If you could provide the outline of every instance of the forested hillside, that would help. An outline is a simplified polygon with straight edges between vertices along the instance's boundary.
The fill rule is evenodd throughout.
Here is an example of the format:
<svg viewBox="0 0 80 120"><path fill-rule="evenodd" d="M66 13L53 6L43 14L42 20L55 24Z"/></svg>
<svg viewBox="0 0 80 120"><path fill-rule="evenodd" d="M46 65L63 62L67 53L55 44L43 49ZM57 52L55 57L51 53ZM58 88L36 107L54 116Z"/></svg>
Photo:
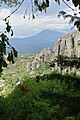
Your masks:
<svg viewBox="0 0 80 120"><path fill-rule="evenodd" d="M40 53L32 55L19 55L17 59L16 60L14 65L9 64L7 69L4 69L4 71L2 75L0 80L4 81L3 82L0 86L1 95L0 100L0 119L3 120L38 120L36 119L43 120L79 120L80 118L80 92L80 76L75 76L75 74L74 73L70 73L62 74L58 71L50 67L53 59L52 54L52 50L49 48L45 48L45 49L40 52ZM39 66L35 66L36 59L40 60L39 59L39 58L44 52L45 59L43 60L42 58L42 63L36 65L38 65ZM31 67L33 68L31 69L29 69L30 66L29 63L33 63Z"/></svg>

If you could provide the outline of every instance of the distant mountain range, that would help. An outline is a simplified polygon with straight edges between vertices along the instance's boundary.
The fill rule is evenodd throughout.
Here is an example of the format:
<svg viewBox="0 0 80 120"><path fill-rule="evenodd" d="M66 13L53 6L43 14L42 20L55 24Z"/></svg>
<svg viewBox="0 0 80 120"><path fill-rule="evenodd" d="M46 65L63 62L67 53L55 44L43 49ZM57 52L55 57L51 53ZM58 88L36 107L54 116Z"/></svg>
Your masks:
<svg viewBox="0 0 80 120"><path fill-rule="evenodd" d="M53 48L55 42L58 38L59 37L63 34L57 31L49 30L47 29L33 36L28 37L24 38L12 38L10 41L11 45L15 47L20 54L33 54L38 52L44 48L46 47L50 47Z"/></svg>

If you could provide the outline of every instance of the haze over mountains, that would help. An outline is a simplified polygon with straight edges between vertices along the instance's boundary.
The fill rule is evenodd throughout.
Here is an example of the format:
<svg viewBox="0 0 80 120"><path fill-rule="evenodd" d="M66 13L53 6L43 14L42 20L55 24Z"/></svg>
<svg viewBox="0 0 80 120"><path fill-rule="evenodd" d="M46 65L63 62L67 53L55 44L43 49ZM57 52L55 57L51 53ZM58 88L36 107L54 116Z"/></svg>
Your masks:
<svg viewBox="0 0 80 120"><path fill-rule="evenodd" d="M33 54L38 52L46 47L51 47L53 49L54 44L55 42L58 38L59 37L63 34L61 33L60 32L47 29L33 36L24 38L12 38L10 41L11 45L15 47L20 54Z"/></svg>

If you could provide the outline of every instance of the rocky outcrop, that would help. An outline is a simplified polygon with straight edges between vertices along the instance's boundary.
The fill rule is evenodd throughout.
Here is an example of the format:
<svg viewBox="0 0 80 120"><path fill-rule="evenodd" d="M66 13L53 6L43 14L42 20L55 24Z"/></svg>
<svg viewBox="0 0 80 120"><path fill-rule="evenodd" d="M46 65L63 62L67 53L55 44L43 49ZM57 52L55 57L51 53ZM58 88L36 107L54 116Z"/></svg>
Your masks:
<svg viewBox="0 0 80 120"><path fill-rule="evenodd" d="M27 63L26 67L28 72L34 73L31 71L34 71L41 66L41 64L47 60L50 55L51 57L53 52L51 48L46 48L41 51L39 52L41 53L36 54L32 60L28 62Z"/></svg>
<svg viewBox="0 0 80 120"><path fill-rule="evenodd" d="M70 33L59 38L57 42L55 43L54 48L54 56L56 56L60 54L61 55L66 55L70 57L70 56L75 55L78 57L80 57L80 32L79 31L75 31L77 32Z"/></svg>
<svg viewBox="0 0 80 120"><path fill-rule="evenodd" d="M54 58L55 60L56 56L61 55L70 57L75 56L79 58L80 56L80 32L79 31L75 31L75 32L67 34L68 35L64 35L58 39L59 40L55 43L54 48ZM70 72L71 74L71 72L75 73L76 72L78 74L80 74L80 69L79 68L75 70L75 67L71 68L73 69L71 71L69 66L68 68L64 68L63 71L68 70L68 72ZM61 67L57 65L59 64L55 63L55 70L56 68L59 72L58 68Z"/></svg>

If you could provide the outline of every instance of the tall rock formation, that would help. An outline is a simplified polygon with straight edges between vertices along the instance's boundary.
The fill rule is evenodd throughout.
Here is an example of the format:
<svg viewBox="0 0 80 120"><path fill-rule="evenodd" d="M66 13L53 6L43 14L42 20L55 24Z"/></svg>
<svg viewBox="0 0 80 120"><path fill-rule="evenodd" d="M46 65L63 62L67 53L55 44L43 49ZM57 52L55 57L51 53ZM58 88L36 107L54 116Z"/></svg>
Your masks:
<svg viewBox="0 0 80 120"><path fill-rule="evenodd" d="M54 56L61 55L66 55L70 57L70 56L77 55L75 56L80 57L80 32L78 31L76 31L72 33L68 33L67 35L64 35L58 39L59 40L55 43L54 48Z"/></svg>

